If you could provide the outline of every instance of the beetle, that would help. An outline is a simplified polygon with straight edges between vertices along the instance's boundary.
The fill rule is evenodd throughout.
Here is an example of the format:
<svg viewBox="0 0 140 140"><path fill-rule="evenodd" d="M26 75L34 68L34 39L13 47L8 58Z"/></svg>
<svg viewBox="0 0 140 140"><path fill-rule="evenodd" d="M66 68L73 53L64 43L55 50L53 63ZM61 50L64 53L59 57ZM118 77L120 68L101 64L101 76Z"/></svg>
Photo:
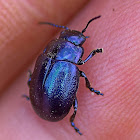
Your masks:
<svg viewBox="0 0 140 140"><path fill-rule="evenodd" d="M86 86L90 91L95 93L98 95L103 95L101 92L92 88L88 79L86 75L83 71L79 70L76 65L82 65L90 59L97 53L102 53L103 49L99 49L93 50L85 60L82 60L82 55L83 57L84 51L82 45L86 40L90 36L84 36L83 34L86 30L88 26L92 21L101 17L102 16L98 16L93 18L88 22L86 26L82 31L82 32L74 30L70 30L68 27L64 26L56 25L52 23L46 22L41 22L38 24L46 24L51 25L55 27L59 27L64 29L60 34L59 38L51 41L46 47L41 55L37 59L33 73L34 74L30 74L30 79L29 77L28 83L30 90L30 94L26 98L30 99L33 108L36 113L42 118L46 120L54 122L62 120L69 112L72 106L74 107L74 111L70 119L71 126L75 129L75 131L82 135L80 131L75 125L74 120L77 112L78 104L76 95L79 83L79 77L85 77Z"/></svg>

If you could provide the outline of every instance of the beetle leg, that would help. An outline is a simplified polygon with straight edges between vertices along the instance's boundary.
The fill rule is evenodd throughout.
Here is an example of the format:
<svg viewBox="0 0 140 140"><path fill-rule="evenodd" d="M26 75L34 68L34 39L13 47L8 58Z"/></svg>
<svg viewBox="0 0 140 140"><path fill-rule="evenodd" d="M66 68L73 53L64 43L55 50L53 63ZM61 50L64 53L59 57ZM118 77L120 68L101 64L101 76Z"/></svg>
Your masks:
<svg viewBox="0 0 140 140"><path fill-rule="evenodd" d="M97 53L102 53L103 51L102 47L101 49L99 49L93 50L85 60L80 60L82 59L79 60L78 65L82 65L88 61L90 59Z"/></svg>
<svg viewBox="0 0 140 140"><path fill-rule="evenodd" d="M28 82L27 83L30 88L31 76L32 74L30 70L28 70L29 76ZM25 95L22 95L22 97L27 98L25 99L30 100L29 96Z"/></svg>
<svg viewBox="0 0 140 140"><path fill-rule="evenodd" d="M29 96L25 95L22 95L23 98L26 98L26 100L30 100Z"/></svg>
<svg viewBox="0 0 140 140"><path fill-rule="evenodd" d="M86 87L89 88L90 91L96 93L98 95L102 95L103 97L104 93L103 95L100 91L96 90L93 90L95 89L91 87L90 84L90 83L87 77L84 72L80 71L80 76L85 78L86 83Z"/></svg>
<svg viewBox="0 0 140 140"><path fill-rule="evenodd" d="M70 118L71 126L74 127L75 131L79 133L81 136L82 134L76 126L75 127L74 121L76 114L78 106L78 102L76 97L73 103L74 111L74 112L72 116Z"/></svg>
<svg viewBox="0 0 140 140"><path fill-rule="evenodd" d="M29 74L29 78L27 83L30 88L30 86L31 78L32 74L30 70L28 72Z"/></svg>

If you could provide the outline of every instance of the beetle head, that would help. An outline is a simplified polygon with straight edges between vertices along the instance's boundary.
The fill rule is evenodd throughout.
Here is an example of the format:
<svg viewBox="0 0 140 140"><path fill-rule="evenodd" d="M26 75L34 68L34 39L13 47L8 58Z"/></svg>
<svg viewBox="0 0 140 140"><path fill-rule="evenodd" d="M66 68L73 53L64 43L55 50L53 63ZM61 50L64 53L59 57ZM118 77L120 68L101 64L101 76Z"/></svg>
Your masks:
<svg viewBox="0 0 140 140"><path fill-rule="evenodd" d="M92 21L101 17L100 15L96 17L95 17L88 21L87 25L86 26L82 31L82 32L77 31L75 30L71 30L67 28L69 27L53 24L54 23L44 22L39 22L39 24L46 24L56 27L60 28L64 28L65 30L61 32L60 37L58 38L62 38L72 43L77 46L77 45L80 46L85 42L86 38L89 38L89 36L84 36L83 34L86 30L88 26Z"/></svg>
<svg viewBox="0 0 140 140"><path fill-rule="evenodd" d="M62 38L72 43L77 46L78 44L80 46L85 42L86 38L81 32L75 30L71 30L70 29L62 31L59 38Z"/></svg>
<svg viewBox="0 0 140 140"><path fill-rule="evenodd" d="M90 37L88 36L84 36L83 34L86 30L89 25L92 21L97 19L101 17L100 15L96 17L95 17L90 20L89 21L86 26L82 31L82 32L77 31L75 30L71 30L67 28L67 30L65 26L64 26L66 30L62 31L59 38L63 38L76 45L82 46L81 45L87 40L85 39Z"/></svg>

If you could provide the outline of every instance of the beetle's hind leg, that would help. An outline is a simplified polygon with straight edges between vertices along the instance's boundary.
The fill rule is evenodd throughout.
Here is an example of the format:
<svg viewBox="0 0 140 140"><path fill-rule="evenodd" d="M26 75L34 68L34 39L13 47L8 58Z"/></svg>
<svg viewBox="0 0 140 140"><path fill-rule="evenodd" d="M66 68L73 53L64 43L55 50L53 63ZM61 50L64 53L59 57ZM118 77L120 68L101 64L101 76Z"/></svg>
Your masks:
<svg viewBox="0 0 140 140"><path fill-rule="evenodd" d="M104 94L97 90L96 90L90 86L90 83L87 77L84 72L80 71L80 76L85 78L86 83L86 87L89 88L90 91L96 93L98 95L102 95L103 97Z"/></svg>
<svg viewBox="0 0 140 140"><path fill-rule="evenodd" d="M30 70L28 71L29 75L29 78L27 82L27 84L30 88L31 76L32 74ZM30 100L29 96L25 95L22 95L22 97L27 98L25 99Z"/></svg>
<svg viewBox="0 0 140 140"><path fill-rule="evenodd" d="M82 134L76 126L75 127L74 121L76 114L78 106L78 102L76 97L73 103L74 111L74 112L72 116L70 118L71 126L74 127L75 131L79 133L81 136Z"/></svg>

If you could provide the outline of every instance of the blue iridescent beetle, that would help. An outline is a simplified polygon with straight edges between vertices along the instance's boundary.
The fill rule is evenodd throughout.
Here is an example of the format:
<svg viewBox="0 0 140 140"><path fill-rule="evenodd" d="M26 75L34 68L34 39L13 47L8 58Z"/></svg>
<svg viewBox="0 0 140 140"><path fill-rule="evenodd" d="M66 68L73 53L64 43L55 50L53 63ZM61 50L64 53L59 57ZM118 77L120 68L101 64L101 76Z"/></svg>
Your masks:
<svg viewBox="0 0 140 140"><path fill-rule="evenodd" d="M76 65L82 65L95 55L97 53L101 53L102 49L93 50L85 60L81 60L84 52L82 45L86 40L89 36L84 36L83 34L90 23L94 20L101 17L97 16L89 21L84 29L80 32L75 30L71 30L64 26L61 26L46 22L42 22L39 24L47 24L57 27L66 29L62 31L58 39L52 40L46 47L42 54L38 58L36 62L33 74L31 74L28 82L30 89L30 97L31 103L36 113L42 118L46 120L54 122L62 120L69 112L72 104L74 108L74 112L70 118L70 122L75 131L82 135L78 128L74 125L74 119L76 115L78 104L76 94L78 87L79 81L79 77L85 77L86 86L90 91L95 93L98 95L103 95L103 94L91 87L88 79L84 72L80 71Z"/></svg>

